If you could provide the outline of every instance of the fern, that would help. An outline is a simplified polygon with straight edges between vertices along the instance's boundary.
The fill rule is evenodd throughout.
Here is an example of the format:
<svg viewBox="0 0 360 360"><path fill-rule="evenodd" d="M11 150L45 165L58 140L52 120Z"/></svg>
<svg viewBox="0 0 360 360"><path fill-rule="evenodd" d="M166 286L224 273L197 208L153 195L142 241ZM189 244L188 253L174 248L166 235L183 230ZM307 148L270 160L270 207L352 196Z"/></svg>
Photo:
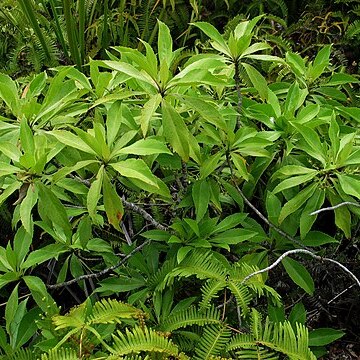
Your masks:
<svg viewBox="0 0 360 360"><path fill-rule="evenodd" d="M120 323L122 319L137 318L141 317L144 313L132 306L113 299L102 299L101 301L97 302L91 307L90 301L87 301L80 305L71 309L69 313L65 315L57 315L53 317L53 322L55 325L57 330L70 327L80 329L85 325L103 324L116 323Z"/></svg>
<svg viewBox="0 0 360 360"><path fill-rule="evenodd" d="M249 313L249 305L252 299L252 296L246 286L241 284L242 283L230 280L228 284L228 286L233 295L235 296L237 304L241 309L242 311L242 315L245 316Z"/></svg>
<svg viewBox="0 0 360 360"><path fill-rule="evenodd" d="M163 336L154 330L146 328L142 329L141 327L135 327L131 330L126 329L125 334L118 331L117 335L113 335L114 342L113 347L115 354L118 355L137 354L141 352L156 352L168 354L170 356L177 356L179 352L177 346L173 344L171 340Z"/></svg>
<svg viewBox="0 0 360 360"><path fill-rule="evenodd" d="M213 307L203 312L198 311L197 307L189 307L188 309L181 311L176 312L175 314L168 317L161 325L162 330L171 332L172 331L181 328L194 325L198 325L202 326L206 324L221 324L220 315L219 311Z"/></svg>
<svg viewBox="0 0 360 360"><path fill-rule="evenodd" d="M224 289L227 285L225 281L220 281L216 279L212 279L212 280L207 281L204 286L203 285L201 289L202 295L202 299L200 303L200 308L209 308L211 305L212 300L217 297L219 292Z"/></svg>
<svg viewBox="0 0 360 360"><path fill-rule="evenodd" d="M218 355L222 352L229 340L231 336L231 331L227 328L214 325L210 325L205 328L202 334L200 342L196 345L195 355L194 359L200 360L201 359L209 359L214 356Z"/></svg>
<svg viewBox="0 0 360 360"><path fill-rule="evenodd" d="M116 300L110 299L104 299L98 302L93 306L92 313L89 317L88 322L90 324L104 324L109 323L120 322L121 319L136 318L143 313L143 312L130 305Z"/></svg>
<svg viewBox="0 0 360 360"><path fill-rule="evenodd" d="M179 266L169 273L166 277L163 283L159 286L158 290L163 290L166 285L171 285L176 277L189 277L194 275L200 279L216 279L220 281L224 279L226 274L226 270L221 262L209 251L205 251L200 249L196 249L179 264Z"/></svg>
<svg viewBox="0 0 360 360"><path fill-rule="evenodd" d="M251 334L239 334L233 338L227 346L227 351L235 351L238 358L245 359L277 359L275 353L280 353L285 355L294 360L315 360L316 358L310 350L308 346L308 331L302 324L296 324L296 331L292 328L291 324L287 321L283 323L271 323L267 318L264 327L261 323L261 315L253 308L251 322Z"/></svg>
<svg viewBox="0 0 360 360"><path fill-rule="evenodd" d="M69 349L65 348L55 350L51 350L48 354L44 354L41 356L41 360L78 360L79 358L74 350Z"/></svg>
<svg viewBox="0 0 360 360"><path fill-rule="evenodd" d="M0 355L0 359L3 360L37 360L38 358L34 353L34 351L27 349L20 349L13 354L11 355Z"/></svg>
<svg viewBox="0 0 360 360"><path fill-rule="evenodd" d="M348 39L352 39L358 37L358 36L360 33L360 20L356 20L350 24L347 28L346 30L345 37Z"/></svg>

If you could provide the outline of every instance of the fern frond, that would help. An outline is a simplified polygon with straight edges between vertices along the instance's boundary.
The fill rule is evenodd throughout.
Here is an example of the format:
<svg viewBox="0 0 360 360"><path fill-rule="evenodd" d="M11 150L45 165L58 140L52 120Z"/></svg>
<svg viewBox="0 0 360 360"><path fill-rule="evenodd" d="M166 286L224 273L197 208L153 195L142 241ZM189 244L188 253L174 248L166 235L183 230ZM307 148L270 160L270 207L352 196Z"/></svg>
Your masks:
<svg viewBox="0 0 360 360"><path fill-rule="evenodd" d="M79 358L77 355L76 351L71 349L65 348L61 348L56 350L51 350L49 353L41 355L41 360L78 360Z"/></svg>
<svg viewBox="0 0 360 360"><path fill-rule="evenodd" d="M224 281L220 281L216 279L212 279L212 280L207 281L204 286L203 285L201 289L202 295L202 299L199 305L201 309L202 308L210 308L211 306L211 302L214 298L218 297L218 293L226 287L226 282Z"/></svg>
<svg viewBox="0 0 360 360"><path fill-rule="evenodd" d="M68 327L75 328L80 328L85 324L86 314L86 310L88 302L84 302L78 306L73 307L66 315L57 315L52 318L53 322L56 327L55 330L63 329Z"/></svg>
<svg viewBox="0 0 360 360"><path fill-rule="evenodd" d="M224 281L227 271L223 264L214 256L212 252L201 249L196 249L190 253L176 268L167 275L163 283L159 285L159 290L164 289L166 285L171 285L176 277L186 277L195 276L199 279L216 279L220 281Z"/></svg>
<svg viewBox="0 0 360 360"><path fill-rule="evenodd" d="M125 334L118 331L117 335L113 335L114 342L113 347L116 355L137 354L141 352L156 352L168 354L170 356L176 356L179 352L177 346L173 344L172 340L169 339L161 335L154 330L146 328L142 329L141 327L134 327L130 332L127 328Z"/></svg>
<svg viewBox="0 0 360 360"><path fill-rule="evenodd" d="M308 346L308 330L301 324L296 324L296 333L288 321L281 323L271 323L267 318L264 327L261 323L261 315L253 308L251 322L251 334L239 334L231 340L227 347L227 351L235 351L238 357L245 359L245 355L249 359L255 358L262 359L276 359L274 352L283 354L294 360L316 360L315 356L310 350ZM263 357L259 356L261 352Z"/></svg>
<svg viewBox="0 0 360 360"><path fill-rule="evenodd" d="M358 36L360 33L360 20L356 20L350 24L346 30L345 37L348 39L353 39L354 37L358 37Z"/></svg>
<svg viewBox="0 0 360 360"><path fill-rule="evenodd" d="M246 317L249 312L249 305L253 297L246 286L241 284L242 283L230 280L228 282L228 287L236 299L237 304L240 308L242 311L242 315Z"/></svg>
<svg viewBox="0 0 360 360"><path fill-rule="evenodd" d="M203 312L198 311L198 309L194 307L189 307L188 309L181 311L176 312L174 315L168 317L161 325L162 330L171 332L172 331L181 328L194 325L198 325L202 326L208 324L221 324L220 315L219 311L213 307Z"/></svg>
<svg viewBox="0 0 360 360"><path fill-rule="evenodd" d="M209 359L220 354L223 350L228 342L231 336L231 331L223 326L210 325L210 326L205 327L200 342L196 345L195 355L194 359L201 360Z"/></svg>
<svg viewBox="0 0 360 360"><path fill-rule="evenodd" d="M122 357L122 356L115 355L111 355L107 357L106 360L148 360L150 359L149 356L131 355Z"/></svg>
<svg viewBox="0 0 360 360"><path fill-rule="evenodd" d="M128 318L135 318L142 314L142 311L128 304L119 301L114 299L103 299L100 301L96 302L92 309L92 313L87 321L88 324L92 324L120 323L121 319Z"/></svg>
<svg viewBox="0 0 360 360"><path fill-rule="evenodd" d="M154 290L164 281L167 275L168 274L174 269L176 265L175 262L175 258L171 258L173 259L164 262L160 269L157 270L154 274L149 277L148 281L148 285L149 289Z"/></svg>
<svg viewBox="0 0 360 360"><path fill-rule="evenodd" d="M0 359L7 360L37 360L38 358L34 352L33 350L27 349L21 349L17 351L12 355L0 355Z"/></svg>

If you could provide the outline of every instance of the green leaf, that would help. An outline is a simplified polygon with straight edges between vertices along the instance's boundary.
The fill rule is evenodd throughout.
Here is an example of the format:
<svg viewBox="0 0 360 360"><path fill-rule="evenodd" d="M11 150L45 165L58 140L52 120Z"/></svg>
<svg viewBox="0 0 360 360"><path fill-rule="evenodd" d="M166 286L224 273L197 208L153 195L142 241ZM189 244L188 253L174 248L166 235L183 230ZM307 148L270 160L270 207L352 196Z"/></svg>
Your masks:
<svg viewBox="0 0 360 360"><path fill-rule="evenodd" d="M4 189L0 195L0 205L13 193L17 190L21 188L22 184L22 182L18 181L13 181L5 190Z"/></svg>
<svg viewBox="0 0 360 360"><path fill-rule="evenodd" d="M107 112L106 125L106 129L107 143L110 148L117 137L120 127L122 123L122 102L120 101L115 101L110 107Z"/></svg>
<svg viewBox="0 0 360 360"><path fill-rule="evenodd" d="M332 114L329 130L329 136L331 143L331 150L333 157L333 159L337 159L338 154L340 146L340 141L339 137L340 133L340 129L338 123L337 124L335 113Z"/></svg>
<svg viewBox="0 0 360 360"><path fill-rule="evenodd" d="M310 174L317 170L315 170L311 168L306 167L297 165L287 165L283 166L272 175L272 180L279 178L291 176L296 175L306 174Z"/></svg>
<svg viewBox="0 0 360 360"><path fill-rule="evenodd" d="M59 311L55 302L52 298L48 293L45 285L41 279L37 277L33 276L24 276L23 279L31 292L34 299L37 304L42 310L45 314L46 312L49 317L55 314Z"/></svg>
<svg viewBox="0 0 360 360"><path fill-rule="evenodd" d="M162 154L160 153L168 154L172 154L163 142L155 139L147 138L146 139L142 139L128 146L123 148L116 153L118 154L122 154L144 155Z"/></svg>
<svg viewBox="0 0 360 360"><path fill-rule="evenodd" d="M38 329L37 321L40 317L41 313L41 311L38 307L34 307L36 308L33 308L24 315L20 322L16 339L16 345L15 343L16 348L19 348L29 341L35 334Z"/></svg>
<svg viewBox="0 0 360 360"><path fill-rule="evenodd" d="M269 191L267 192L266 201L266 208L269 220L274 224L278 224L278 220L281 209L281 202L278 197L273 194L273 193Z"/></svg>
<svg viewBox="0 0 360 360"><path fill-rule="evenodd" d="M228 56L231 57L230 50L221 34L218 31L214 26L209 23L205 22L199 22L191 24L197 27L207 35L213 42L217 43L218 44L212 44L217 46L216 47L214 46L217 50L222 52Z"/></svg>
<svg viewBox="0 0 360 360"><path fill-rule="evenodd" d="M14 252L16 255L16 262L18 267L22 266L21 265L28 253L31 245L32 243L32 236L31 236L25 231L24 227L20 227L16 232L14 239Z"/></svg>
<svg viewBox="0 0 360 360"><path fill-rule="evenodd" d="M296 284L299 286L309 294L312 295L314 291L314 284L313 280L311 276L308 272L305 267L298 262L288 257L287 257L282 260L282 263L286 271L290 277L294 282Z"/></svg>
<svg viewBox="0 0 360 360"><path fill-rule="evenodd" d="M335 73L326 84L326 86L336 86L351 83L358 83L359 81L358 79L353 76L349 74L343 73Z"/></svg>
<svg viewBox="0 0 360 360"><path fill-rule="evenodd" d="M96 160L83 160L85 161L80 161L75 164L74 166L64 167L57 171L53 176L53 182L55 183L59 181L72 172L75 172L81 169L97 162Z"/></svg>
<svg viewBox="0 0 360 360"><path fill-rule="evenodd" d="M66 145L71 147L82 151L93 155L97 155L97 153L86 143L78 136L68 131L62 130L52 130L54 131L49 131L48 134L50 134L54 136L58 141Z"/></svg>
<svg viewBox="0 0 360 360"><path fill-rule="evenodd" d="M218 128L227 131L227 125L221 114L215 106L211 103L194 96L187 96L183 95L181 96L176 96L179 98L186 104L200 114L202 118L203 118Z"/></svg>
<svg viewBox="0 0 360 360"><path fill-rule="evenodd" d="M21 121L20 126L20 136L21 146L25 153L26 153L34 155L35 151L34 137L32 131L29 126L27 121L24 117Z"/></svg>
<svg viewBox="0 0 360 360"><path fill-rule="evenodd" d="M268 87L266 79L262 76L262 74L252 66L248 64L244 63L241 65L245 68L246 72L250 79L253 85L258 92L260 96L264 101L268 99Z"/></svg>
<svg viewBox="0 0 360 360"><path fill-rule="evenodd" d="M232 152L231 155L231 159L233 162L235 166L235 171L239 177L242 177L245 181L249 181L250 178L249 175L246 165L246 161L243 157L238 154L234 152Z"/></svg>
<svg viewBox="0 0 360 360"><path fill-rule="evenodd" d="M283 207L280 212L279 218L278 220L280 225L284 220L284 219L297 210L311 197L317 188L317 184L311 184L300 192L294 197L286 203Z"/></svg>
<svg viewBox="0 0 360 360"><path fill-rule="evenodd" d="M115 163L108 164L112 167L121 175L125 177L130 178L136 179L155 187L158 188L157 179L152 173L151 171L144 161L140 159L126 159L128 160L119 161Z"/></svg>
<svg viewBox="0 0 360 360"><path fill-rule="evenodd" d="M193 184L192 191L192 196L194 203L195 206L196 220L198 222L202 219L207 211L210 199L210 188L208 182L205 180L198 180Z"/></svg>
<svg viewBox="0 0 360 360"><path fill-rule="evenodd" d="M306 310L302 302L298 302L300 303L295 304L292 309L289 315L289 317L288 319L294 328L296 328L296 323L297 323L305 325L306 319Z"/></svg>
<svg viewBox="0 0 360 360"><path fill-rule="evenodd" d="M234 229L230 229L218 234L213 237L209 239L210 242L218 245L223 244L229 245L233 244L237 244L241 242L247 241L254 237L254 236L258 235L258 233L252 230L247 229L243 228L238 228Z"/></svg>
<svg viewBox="0 0 360 360"><path fill-rule="evenodd" d="M293 72L300 78L304 76L306 72L306 67L304 59L299 55L291 52L287 52L286 55L286 61L287 63L290 67Z"/></svg>
<svg viewBox="0 0 360 360"><path fill-rule="evenodd" d="M123 217L124 211L123 205L121 199L112 185L109 180L106 172L104 172L103 183L103 198L105 210L107 215L108 221L114 228L120 231L119 223Z"/></svg>
<svg viewBox="0 0 360 360"><path fill-rule="evenodd" d="M87 208L90 216L93 221L96 221L97 207L99 200L101 196L101 191L103 180L104 170L104 166L102 165L99 170L97 174L96 178L92 183L89 190L87 197Z"/></svg>
<svg viewBox="0 0 360 360"><path fill-rule="evenodd" d="M319 328L309 332L309 346L323 346L331 343L345 335L344 331L337 330L330 328Z"/></svg>
<svg viewBox="0 0 360 360"><path fill-rule="evenodd" d="M6 329L9 334L10 332L10 328L11 324L13 321L16 314L16 312L18 308L18 290L19 284L17 284L14 288L7 300L7 301L5 309L5 313Z"/></svg>
<svg viewBox="0 0 360 360"><path fill-rule="evenodd" d="M319 77L329 65L329 62L331 50L331 45L329 45L322 47L322 48L318 53L315 58L313 62L309 67L307 73L307 78L311 81L313 81Z"/></svg>
<svg viewBox="0 0 360 360"><path fill-rule="evenodd" d="M305 141L304 145L299 143L299 147L304 149L308 154L321 162L325 167L326 163L326 157L327 159L326 153L323 147L318 134L312 128L298 124L293 122L292 124L299 132Z"/></svg>
<svg viewBox="0 0 360 360"><path fill-rule="evenodd" d="M71 225L70 224L65 208L57 196L48 188L44 185L38 181L37 185L39 192L39 196L38 205L40 209L41 215L46 218L42 220L50 219L53 224L58 225L61 230L66 234L66 238L70 238L72 233Z"/></svg>
<svg viewBox="0 0 360 360"><path fill-rule="evenodd" d="M167 65L169 68L172 61L173 54L172 51L172 40L170 32L168 26L159 20L158 21L159 30L158 35L158 54L160 65L160 66L165 62Z"/></svg>
<svg viewBox="0 0 360 360"><path fill-rule="evenodd" d="M301 90L297 81L295 81L290 87L287 94L286 100L284 106L284 115L290 119L294 117L295 115L295 111L303 105L308 94L308 92L307 88L302 89Z"/></svg>
<svg viewBox="0 0 360 360"><path fill-rule="evenodd" d="M10 159L14 161L18 162L21 155L22 155L20 150L19 150L17 146L16 146L12 143L5 141L4 141L0 143L0 152L2 153ZM2 165L0 168L0 174L3 170Z"/></svg>
<svg viewBox="0 0 360 360"><path fill-rule="evenodd" d="M350 238L351 234L351 215L347 207L346 206L342 206L335 209L334 208L335 218L335 223L344 233L347 238ZM344 201L342 199L339 195L334 193L329 190L328 193L328 197L332 206L334 206Z"/></svg>
<svg viewBox="0 0 360 360"><path fill-rule="evenodd" d="M25 229L31 236L33 232L33 227L32 216L31 212L37 201L38 197L38 193L37 188L34 184L30 184L28 187L26 196L25 197L22 201L20 205L20 218Z"/></svg>
<svg viewBox="0 0 360 360"><path fill-rule="evenodd" d="M316 221L317 215L310 215L312 212L321 208L325 200L325 191L321 189L320 189L314 193L312 197L308 200L306 205L301 215L300 220L300 231L301 239L303 239L310 230L315 221Z"/></svg>
<svg viewBox="0 0 360 360"><path fill-rule="evenodd" d="M8 175L14 174L14 175L22 171L21 170L21 169L11 165L4 162L0 162L0 177L2 177Z"/></svg>
<svg viewBox="0 0 360 360"><path fill-rule="evenodd" d="M273 194L276 194L282 191L307 182L314 178L317 174L317 170L312 170L309 174L294 176L283 181L276 186L273 190Z"/></svg>
<svg viewBox="0 0 360 360"><path fill-rule="evenodd" d="M327 234L323 233L319 231L310 231L302 241L303 245L308 246L312 246L314 247L319 246L330 243L339 243L339 241Z"/></svg>
<svg viewBox="0 0 360 360"><path fill-rule="evenodd" d="M162 98L161 94L154 94L156 95L151 95L149 100L145 103L141 111L141 115L139 120L140 122L141 129L144 137L147 135L151 119L152 119L161 102Z"/></svg>
<svg viewBox="0 0 360 360"><path fill-rule="evenodd" d="M58 258L60 254L64 253L64 252L68 251L67 247L65 245L56 243L57 244L51 244L47 245L40 249L34 251L30 253L25 261L21 266L21 269L27 269L35 265L38 265L53 258Z"/></svg>
<svg viewBox="0 0 360 360"><path fill-rule="evenodd" d="M18 91L17 87L14 81L7 75L0 73L0 98L2 98L6 104L14 114L17 114L19 108L18 104L19 100L17 95Z"/></svg>
<svg viewBox="0 0 360 360"><path fill-rule="evenodd" d="M173 148L175 152L177 152L184 161L188 161L189 157L189 130L185 124L183 119L180 115L172 106L167 100L163 100L162 104L163 114L163 122L164 134L166 138L169 142Z"/></svg>
<svg viewBox="0 0 360 360"><path fill-rule="evenodd" d="M114 61L108 60L104 61L96 60L97 61L92 61L95 63L100 66L101 66L115 70L125 74L131 77L132 78L142 81L150 85L157 91L158 87L155 81L146 72L142 72L138 70L133 66L125 62L119 61Z"/></svg>
<svg viewBox="0 0 360 360"><path fill-rule="evenodd" d="M218 224L214 230L214 233L217 233L225 231L235 227L241 223L246 219L247 215L248 214L242 213L237 213L228 216Z"/></svg>
<svg viewBox="0 0 360 360"><path fill-rule="evenodd" d="M300 123L301 124L305 124L315 118L319 113L321 108L319 104L309 104L302 108L301 109L297 115L296 118L296 122Z"/></svg>
<svg viewBox="0 0 360 360"><path fill-rule="evenodd" d="M29 89L27 93L26 94L26 99L36 98L36 97L40 95L46 84L46 81L47 77L46 72L42 72L36 76L35 77L31 82L29 85Z"/></svg>
<svg viewBox="0 0 360 360"><path fill-rule="evenodd" d="M353 176L349 175L337 174L341 187L344 191L347 194L355 197L359 199L360 199L360 181L358 177Z"/></svg>

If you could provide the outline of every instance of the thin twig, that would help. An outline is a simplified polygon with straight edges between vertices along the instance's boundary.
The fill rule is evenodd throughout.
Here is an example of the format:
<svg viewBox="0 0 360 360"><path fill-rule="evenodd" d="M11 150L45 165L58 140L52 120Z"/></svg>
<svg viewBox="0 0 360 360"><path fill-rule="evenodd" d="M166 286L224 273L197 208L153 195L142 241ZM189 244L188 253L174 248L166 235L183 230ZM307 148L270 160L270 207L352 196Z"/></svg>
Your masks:
<svg viewBox="0 0 360 360"><path fill-rule="evenodd" d="M343 265L337 261L329 258L324 258L320 256L315 254L311 251L304 249L294 249L285 252L272 264L269 266L265 268L252 273L247 276L242 280L241 284L243 284L252 277L262 273L267 272L274 268L286 257L292 254L304 253L311 256L317 260L330 262L335 264L338 266L352 277L360 288L360 280L348 269Z"/></svg>
<svg viewBox="0 0 360 360"><path fill-rule="evenodd" d="M99 272L80 276L71 280L57 284L49 285L46 286L50 289L56 289L76 283L82 280L86 280L94 278L98 278L116 269L122 265L131 257L145 246L150 243L150 240L146 240L146 241L135 248L126 256L119 262L117 264L107 268Z"/></svg>
<svg viewBox="0 0 360 360"><path fill-rule="evenodd" d="M318 210L314 211L308 215L316 215L320 213L325 211L329 211L334 210L343 206L348 205L359 207L360 207L360 204L352 202L346 201L347 202L343 202L330 207L322 208Z"/></svg>
<svg viewBox="0 0 360 360"><path fill-rule="evenodd" d="M123 198L122 199L123 205L129 210L136 212L141 215L142 215L144 219L151 223L154 227L160 230L167 230L168 228L158 222L147 212L146 211L135 204L127 201Z"/></svg>
<svg viewBox="0 0 360 360"><path fill-rule="evenodd" d="M242 191L235 181L233 181L234 186L241 196L246 204L255 212L262 221L266 223L269 227L273 229L278 233L285 238L301 247L302 248L307 249L309 249L305 246L299 241L284 231L268 220L268 218L261 213L248 199ZM227 156L227 160L229 168L230 168L231 176L234 177L233 173L233 169L228 154Z"/></svg>
<svg viewBox="0 0 360 360"><path fill-rule="evenodd" d="M143 209L137 205L131 202L126 201L124 197L122 197L122 200L123 204L127 209L138 213L144 217L144 219L151 223L152 225L158 229L163 230L167 230L167 227L163 225L158 222L147 212ZM91 183L89 180L80 178L81 177L70 174L70 177L84 184L89 187L90 187Z"/></svg>
<svg viewBox="0 0 360 360"><path fill-rule="evenodd" d="M326 303L329 305L330 304L345 293L346 292L355 286L355 284L353 284L351 285L342 291Z"/></svg>

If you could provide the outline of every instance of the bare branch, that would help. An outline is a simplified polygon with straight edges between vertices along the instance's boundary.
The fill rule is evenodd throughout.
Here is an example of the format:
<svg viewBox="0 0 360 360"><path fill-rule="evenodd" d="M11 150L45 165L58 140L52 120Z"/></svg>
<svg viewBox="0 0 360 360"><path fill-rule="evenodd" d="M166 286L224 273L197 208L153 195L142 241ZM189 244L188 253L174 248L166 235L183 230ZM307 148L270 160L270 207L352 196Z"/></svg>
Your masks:
<svg viewBox="0 0 360 360"><path fill-rule="evenodd" d="M296 254L303 253L309 255L317 260L330 262L335 264L338 266L352 277L360 288L360 280L347 268L343 265L337 261L329 258L324 258L320 256L315 254L311 251L304 249L294 249L285 252L272 264L269 266L265 268L252 273L247 276L242 280L241 284L243 284L247 281L254 276L262 273L267 272L274 268L286 257L292 254Z"/></svg>
<svg viewBox="0 0 360 360"><path fill-rule="evenodd" d="M343 202L330 207L322 208L318 210L314 211L308 215L316 215L320 213L325 211L329 211L334 210L343 206L348 205L359 207L360 207L360 204L352 202L346 201L347 202Z"/></svg>
<svg viewBox="0 0 360 360"><path fill-rule="evenodd" d="M261 213L249 200L242 191L235 181L233 181L233 183L235 187L244 201L258 216L262 221L266 223L269 227L273 229L278 233L285 238L301 247L302 248L307 249L309 249L305 246L299 241L287 233L271 222L270 222L268 218ZM231 162L228 156L227 155L227 160L230 170L232 177L234 176Z"/></svg>
<svg viewBox="0 0 360 360"><path fill-rule="evenodd" d="M129 210L136 212L141 215L142 215L144 219L151 223L154 227L160 230L167 230L168 228L158 222L147 212L146 211L135 204L127 201L126 201L123 196L122 201L124 206Z"/></svg>
<svg viewBox="0 0 360 360"><path fill-rule="evenodd" d="M50 289L56 289L76 283L82 280L86 280L100 277L116 269L122 265L130 258L136 253L142 249L145 246L150 243L150 240L146 240L146 241L135 248L119 262L117 264L107 268L99 272L80 276L71 280L63 282L58 284L48 285L46 286Z"/></svg>

